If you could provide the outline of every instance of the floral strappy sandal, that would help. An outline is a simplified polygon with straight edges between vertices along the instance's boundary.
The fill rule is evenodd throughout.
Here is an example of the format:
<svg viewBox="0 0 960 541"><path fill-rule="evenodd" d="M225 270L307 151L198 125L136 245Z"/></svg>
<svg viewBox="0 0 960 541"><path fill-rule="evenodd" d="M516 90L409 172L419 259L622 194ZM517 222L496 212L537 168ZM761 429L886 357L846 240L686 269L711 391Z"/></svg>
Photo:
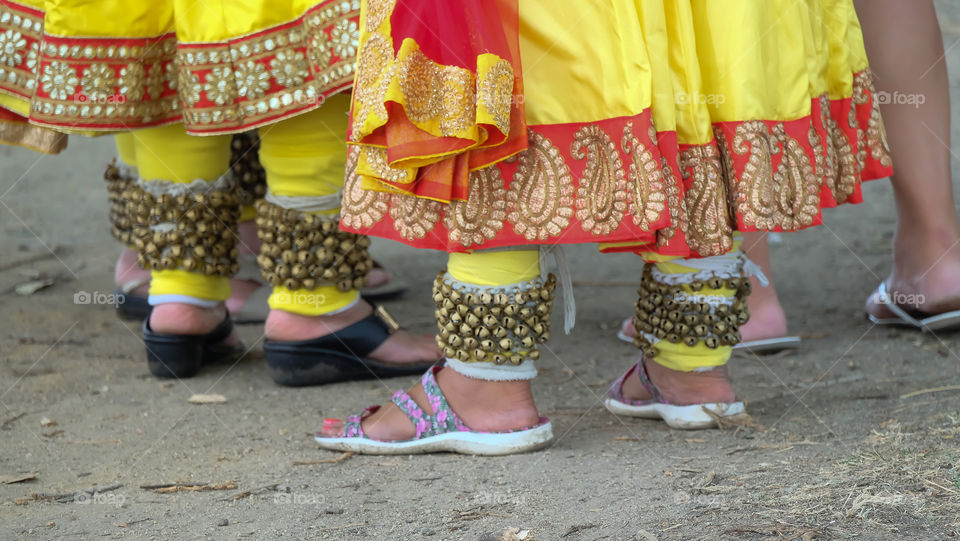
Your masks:
<svg viewBox="0 0 960 541"><path fill-rule="evenodd" d="M344 437L329 437L318 433L315 439L322 448L368 454L416 454L436 452L453 452L465 454L494 456L527 452L544 447L552 441L552 426L547 418L541 417L537 425L528 428L505 432L478 432L466 427L447 402L435 379L435 374L443 367L435 366L423 375L421 382L433 413L429 413L422 408L402 389L392 395L392 401L405 413L416 428L416 434L413 439L398 441L380 441L369 438L362 430L361 423L364 418L378 410L381 406L372 406L360 413L347 418L344 427Z"/></svg>
<svg viewBox="0 0 960 541"><path fill-rule="evenodd" d="M744 403L740 401L729 403L708 403L685 405L675 405L666 400L650 379L641 358L640 362L628 370L612 384L605 401L605 407L614 414L652 419L663 419L671 428L688 430L712 428L717 426L716 418L733 416L745 413ZM643 386L653 398L645 400L629 400L624 397L622 391L624 382L634 371L638 371L638 376Z"/></svg>

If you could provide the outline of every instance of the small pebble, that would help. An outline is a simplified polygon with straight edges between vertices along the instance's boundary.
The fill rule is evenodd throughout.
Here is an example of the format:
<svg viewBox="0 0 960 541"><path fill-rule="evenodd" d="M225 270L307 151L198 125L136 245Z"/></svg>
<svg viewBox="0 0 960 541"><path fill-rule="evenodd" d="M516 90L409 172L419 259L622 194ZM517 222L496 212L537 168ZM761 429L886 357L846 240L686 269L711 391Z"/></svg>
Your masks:
<svg viewBox="0 0 960 541"><path fill-rule="evenodd" d="M343 513L345 511L341 508L337 507L330 507L325 510L326 515L327 514L333 514L338 515Z"/></svg>
<svg viewBox="0 0 960 541"><path fill-rule="evenodd" d="M422 536L432 536L436 534L436 531L432 528L428 527L424 527L421 531Z"/></svg>
<svg viewBox="0 0 960 541"><path fill-rule="evenodd" d="M229 520L225 518L223 519L221 519L217 524L217 526L221 527L228 526L229 524Z"/></svg>

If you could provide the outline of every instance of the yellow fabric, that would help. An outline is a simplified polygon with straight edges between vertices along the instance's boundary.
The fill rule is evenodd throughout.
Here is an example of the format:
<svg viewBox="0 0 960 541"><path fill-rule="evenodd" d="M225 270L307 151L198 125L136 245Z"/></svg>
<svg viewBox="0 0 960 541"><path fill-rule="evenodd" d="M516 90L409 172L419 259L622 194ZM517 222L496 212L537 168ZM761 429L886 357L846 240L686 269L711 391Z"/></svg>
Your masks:
<svg viewBox="0 0 960 541"><path fill-rule="evenodd" d="M149 2L135 2L128 0L48 0L44 1L28 0L24 3L46 10L45 31L53 35L68 37L76 36L125 37L152 37L176 31L178 39L185 42L214 42L245 35L293 20L318 2L314 0L294 0L265 2L261 0L157 0Z"/></svg>
<svg viewBox="0 0 960 541"><path fill-rule="evenodd" d="M321 196L335 193L343 188L347 148L345 143L350 96L339 94L328 99L320 109L283 121L260 131L261 143L259 154L261 163L267 172L268 186L273 194L281 196ZM323 214L339 214L337 209Z"/></svg>
<svg viewBox="0 0 960 541"><path fill-rule="evenodd" d="M320 316L347 307L359 298L359 292L355 290L344 292L339 291L335 286L319 286L312 290L301 289L297 290L291 290L281 286L275 286L268 300L269 308L276 310L280 310L306 316Z"/></svg>
<svg viewBox="0 0 960 541"><path fill-rule="evenodd" d="M268 187L271 193L280 196L324 196L334 194L343 189L345 175L347 115L350 99L349 95L336 95L326 101L322 108L278 123L260 131L261 143L259 157L267 173ZM268 302L271 309L281 310L307 316L317 316L339 310L353 303L360 294L355 290L341 292L334 286L320 286L312 290L303 289L293 290L277 286L273 290ZM339 208L315 213L333 216L339 214Z"/></svg>
<svg viewBox="0 0 960 541"><path fill-rule="evenodd" d="M677 371L690 372L696 369L726 365L732 354L732 346L722 346L712 349L701 342L692 347L681 343L675 344L665 340L661 340L654 346L656 353L652 360L665 367ZM652 253L643 253L643 257L647 261L655 263L658 270L666 274L681 274L699 272L699 270L673 262L679 258ZM691 287L684 284L683 288L687 293L712 296L732 297L736 291L725 287L718 289L706 287L695 293ZM742 235L738 235L735 239L733 252L739 251L742 242Z"/></svg>
<svg viewBox="0 0 960 541"><path fill-rule="evenodd" d="M135 159L141 178L148 180L160 179L178 183L188 183L198 179L213 181L228 171L230 159L230 136L197 137L188 135L181 124L138 130L130 133L135 140Z"/></svg>
<svg viewBox="0 0 960 541"><path fill-rule="evenodd" d="M190 272L183 270L162 270L158 271L151 271L151 279L149 290L150 296L163 295L182 295L206 300L219 301L225 301L230 295L230 286L228 278L209 276Z"/></svg>
<svg viewBox="0 0 960 541"><path fill-rule="evenodd" d="M539 256L539 250L518 250L514 251L455 253L449 254L448 271L453 278L462 282L483 286L496 286L516 283L533 279L540 275Z"/></svg>
<svg viewBox="0 0 960 541"><path fill-rule="evenodd" d="M512 251L457 253L450 253L448 261L448 271L453 278L462 282L483 286L495 286L512 284L533 279L540 275L539 256L539 250L518 250ZM529 353L526 349L517 352L525 356ZM483 362L472 356L470 362Z"/></svg>
<svg viewBox="0 0 960 541"><path fill-rule="evenodd" d="M119 159L125 164L131 166L136 166L136 146L135 139L132 133L128 132L115 134L115 142Z"/></svg>
<svg viewBox="0 0 960 541"><path fill-rule="evenodd" d="M200 179L210 181L215 180L228 170L230 157L230 136L196 137L187 135L182 124L141 130L128 133L133 140L134 154L133 162L137 165L141 178L148 180L164 180L176 183L187 183ZM230 296L229 279L222 277L213 277L181 270L151 271L150 295L178 294L207 300L224 301ZM118 151L122 145L118 136Z"/></svg>

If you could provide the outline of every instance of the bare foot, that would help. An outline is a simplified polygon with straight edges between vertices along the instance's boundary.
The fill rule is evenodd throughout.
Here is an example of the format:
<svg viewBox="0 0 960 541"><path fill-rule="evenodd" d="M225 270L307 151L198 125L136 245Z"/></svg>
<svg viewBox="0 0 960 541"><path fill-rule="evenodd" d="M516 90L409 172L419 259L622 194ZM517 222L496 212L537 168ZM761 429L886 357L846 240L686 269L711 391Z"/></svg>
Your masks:
<svg viewBox="0 0 960 541"><path fill-rule="evenodd" d="M885 281L889 293L893 302L909 312L921 312L929 314L937 314L960 309L960 255L948 254L926 270L922 267L900 271L897 267ZM866 301L865 308L868 313L879 318L891 318L896 317L883 302L872 293Z"/></svg>
<svg viewBox="0 0 960 541"><path fill-rule="evenodd" d="M265 325L265 333L268 339L282 342L308 340L328 335L351 325L372 314L373 308L365 302L361 302L348 310L337 314L311 317L278 310L271 310ZM399 364L439 360L442 356L432 336L417 336L403 330L398 330L368 356L372 359Z"/></svg>
<svg viewBox="0 0 960 541"><path fill-rule="evenodd" d="M388 284L392 279L390 272L383 268L379 267L375 267L368 272L368 282L366 287L371 289L380 287Z"/></svg>
<svg viewBox="0 0 960 541"><path fill-rule="evenodd" d="M143 281L141 285L125 293L141 296L147 296L149 288L150 271L140 268L137 262L137 251L130 248L124 248L117 260L115 264L114 283L117 288L123 288L127 283Z"/></svg>
<svg viewBox="0 0 960 541"><path fill-rule="evenodd" d="M437 382L452 409L468 428L482 432L500 432L531 427L539 422L539 414L534 403L529 381L492 382L469 378L445 367L436 374ZM391 402L385 405L362 421L361 425L365 434L374 440L393 441L412 439L416 433L415 428L403 411ZM343 437L343 421L336 419L326 419L320 433L328 437ZM407 391L411 397L427 413L433 414L421 384L417 384Z"/></svg>
<svg viewBox="0 0 960 541"><path fill-rule="evenodd" d="M699 372L680 372L669 369L655 362L645 360L644 363L650 380L668 402L675 405L686 405L708 403L730 403L736 401L736 395L729 379L726 366L717 367L709 371ZM623 382L622 393L627 400L647 400L653 397L643 386L636 369Z"/></svg>
<svg viewBox="0 0 960 541"><path fill-rule="evenodd" d="M209 333L222 323L226 316L226 309L222 304L213 308L204 308L188 304L178 303L165 303L153 307L150 317L150 328L154 331L159 333L185 335L200 335ZM235 331L221 344L229 346L235 346L241 343Z"/></svg>

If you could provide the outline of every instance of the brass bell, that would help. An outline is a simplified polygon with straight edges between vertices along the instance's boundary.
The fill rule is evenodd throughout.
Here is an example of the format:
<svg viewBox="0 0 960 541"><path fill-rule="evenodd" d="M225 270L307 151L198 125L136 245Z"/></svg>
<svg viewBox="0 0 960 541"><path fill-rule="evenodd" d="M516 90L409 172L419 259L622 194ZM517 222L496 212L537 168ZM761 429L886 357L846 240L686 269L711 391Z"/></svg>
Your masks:
<svg viewBox="0 0 960 541"><path fill-rule="evenodd" d="M512 329L516 327L517 323L516 319L506 316L502 318L502 325L508 329Z"/></svg>
<svg viewBox="0 0 960 541"><path fill-rule="evenodd" d="M476 335L478 339L486 339L493 335L492 334L490 330L488 328L482 327L478 329L477 330L475 334Z"/></svg>
<svg viewBox="0 0 960 541"><path fill-rule="evenodd" d="M714 349L719 346L719 340L714 336L707 336L703 341L705 345L709 348Z"/></svg>
<svg viewBox="0 0 960 541"><path fill-rule="evenodd" d="M707 280L707 286L711 289L720 289L724 286L724 281L720 278L717 277L713 277Z"/></svg>
<svg viewBox="0 0 960 541"><path fill-rule="evenodd" d="M514 341L509 338L502 338L498 343L501 350L506 351L510 351L514 349Z"/></svg>
<svg viewBox="0 0 960 541"><path fill-rule="evenodd" d="M484 351L491 352L495 347L495 343L491 340L481 340L479 343L479 348Z"/></svg>
<svg viewBox="0 0 960 541"><path fill-rule="evenodd" d="M474 357L477 361L483 361L485 360L487 356L487 352L484 351L479 349L475 349L473 353Z"/></svg>
<svg viewBox="0 0 960 541"><path fill-rule="evenodd" d="M696 337L692 336L686 336L683 340L684 344L690 347L694 347L698 343L698 339Z"/></svg>
<svg viewBox="0 0 960 541"><path fill-rule="evenodd" d="M493 331L493 336L498 339L500 339L505 338L508 334L508 330L501 326L498 327L496 327Z"/></svg>
<svg viewBox="0 0 960 541"><path fill-rule="evenodd" d="M698 324L693 327L693 331L695 335L701 337L705 336L709 333L709 329L706 325L702 324Z"/></svg>

